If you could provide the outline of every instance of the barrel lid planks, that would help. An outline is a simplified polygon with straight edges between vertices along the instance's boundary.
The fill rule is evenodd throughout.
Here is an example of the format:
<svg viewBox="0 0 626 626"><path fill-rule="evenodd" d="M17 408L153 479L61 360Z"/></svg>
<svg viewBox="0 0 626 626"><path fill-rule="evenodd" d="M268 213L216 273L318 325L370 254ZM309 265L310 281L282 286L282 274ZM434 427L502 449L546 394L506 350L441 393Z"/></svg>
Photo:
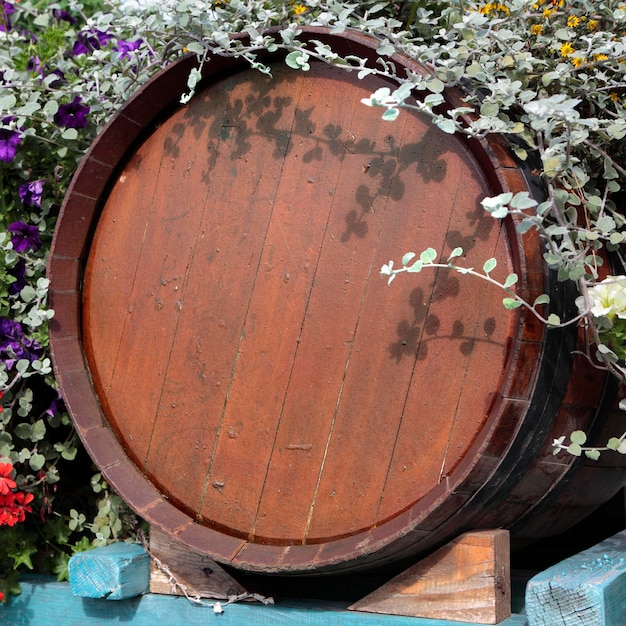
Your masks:
<svg viewBox="0 0 626 626"><path fill-rule="evenodd" d="M294 72L275 55L270 78L231 58L208 62L200 91L186 107L178 104L193 57L171 65L138 92L97 138L76 174L60 216L50 262L53 308L51 339L55 367L66 402L84 444L111 484L143 518L200 552L243 569L272 573L346 571L383 564L424 550L471 527L509 526L532 511L571 470L570 458L550 462L550 482L532 488L547 471L550 431L566 400L586 380L588 394L573 399L585 424L592 423L602 396L604 380L586 369L571 383L573 334L546 330L530 316L504 310L500 290L449 270L423 271L387 286L379 267L406 251L435 247L445 258L458 245L466 251L461 264L480 268L487 258L497 258L496 277L519 273L518 291L530 300L550 288L537 235L517 236L513 220L495 221L479 205L482 197L529 187L501 139L481 143L442 133L426 119L405 111L394 124L380 121L381 110L364 107L359 101L389 82L313 62L309 72ZM372 58L376 44L356 33L336 35L314 28L307 35ZM425 71L407 59L396 58L398 66Z"/></svg>

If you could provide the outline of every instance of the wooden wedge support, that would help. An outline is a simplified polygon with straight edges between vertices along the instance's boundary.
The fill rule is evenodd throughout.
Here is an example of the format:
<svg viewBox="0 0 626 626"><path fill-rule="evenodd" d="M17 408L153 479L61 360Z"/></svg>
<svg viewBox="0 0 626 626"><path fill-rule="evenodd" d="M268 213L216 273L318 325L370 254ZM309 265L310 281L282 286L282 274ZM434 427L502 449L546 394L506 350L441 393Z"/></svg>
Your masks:
<svg viewBox="0 0 626 626"><path fill-rule="evenodd" d="M528 617L529 626L566 626L583 624L587 626L616 626L626 624L626 531L622 531L591 548L567 559L538 574L529 581L526 591L526 610Z"/></svg>
<svg viewBox="0 0 626 626"><path fill-rule="evenodd" d="M68 564L70 587L73 595L85 598L93 598L115 600L122 600L149 592L149 575L150 567L148 555L142 546L135 544L129 544L120 542L73 555L70 559Z"/></svg>
<svg viewBox="0 0 626 626"><path fill-rule="evenodd" d="M152 526L150 532L150 553L151 557L150 588L151 593L174 595L186 595L192 597L198 597L224 600L247 593L246 589L233 578L218 564L210 558L191 551L183 545L172 540L169 536Z"/></svg>
<svg viewBox="0 0 626 626"><path fill-rule="evenodd" d="M510 562L509 532L505 530L485 530L464 534L400 574L372 593L349 607L351 610L476 623L496 624L511 616Z"/></svg>

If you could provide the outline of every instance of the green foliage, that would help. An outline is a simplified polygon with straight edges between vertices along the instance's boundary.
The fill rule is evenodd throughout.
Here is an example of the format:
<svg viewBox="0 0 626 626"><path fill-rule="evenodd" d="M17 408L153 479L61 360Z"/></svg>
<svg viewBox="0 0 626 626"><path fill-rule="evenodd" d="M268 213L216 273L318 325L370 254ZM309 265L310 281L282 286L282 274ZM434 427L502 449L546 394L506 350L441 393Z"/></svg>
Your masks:
<svg viewBox="0 0 626 626"><path fill-rule="evenodd" d="M23 569L55 572L60 578L67 575L67 561L72 551L130 535L138 522L101 480L97 495L88 484L72 485L72 462L89 473L89 466L57 390L48 353L47 323L55 314L47 305L48 280L45 276L46 259L60 205L79 160L107 119L143 81L159 69L168 52L157 58L146 31L139 46L123 46L138 40L135 30L109 31L113 14L92 14L103 7L102 2L74 3L23 2L0 4L0 100L0 462L10 469L14 487L0 497L0 599L19 590L17 575Z"/></svg>

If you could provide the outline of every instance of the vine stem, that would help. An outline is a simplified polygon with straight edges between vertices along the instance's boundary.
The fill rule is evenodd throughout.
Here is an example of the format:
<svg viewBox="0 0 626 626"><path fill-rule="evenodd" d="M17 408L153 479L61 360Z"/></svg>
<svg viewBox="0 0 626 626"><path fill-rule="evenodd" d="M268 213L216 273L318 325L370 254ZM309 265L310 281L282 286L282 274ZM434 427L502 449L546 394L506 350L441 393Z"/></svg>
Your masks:
<svg viewBox="0 0 626 626"><path fill-rule="evenodd" d="M546 325L552 328L562 328L576 324L582 319L586 318L589 314L587 308L576 316L564 322L553 323L543 316L529 303L520 296L506 287L500 282L490 277L489 275L480 273L470 268L459 267L450 263L422 263L422 268L434 268L451 269L463 275L468 275L473 276L489 283L501 289L522 306L528 310L538 319ZM404 267L397 269L393 269L385 275L390 275L390 282L398 273L410 272L410 267ZM588 296L584 302L588 303Z"/></svg>
<svg viewBox="0 0 626 626"><path fill-rule="evenodd" d="M582 143L587 146L593 150L597 151L603 157L610 160L614 168L624 176L626 176L626 168L621 166L613 159L607 154L608 153L595 143L585 138Z"/></svg>

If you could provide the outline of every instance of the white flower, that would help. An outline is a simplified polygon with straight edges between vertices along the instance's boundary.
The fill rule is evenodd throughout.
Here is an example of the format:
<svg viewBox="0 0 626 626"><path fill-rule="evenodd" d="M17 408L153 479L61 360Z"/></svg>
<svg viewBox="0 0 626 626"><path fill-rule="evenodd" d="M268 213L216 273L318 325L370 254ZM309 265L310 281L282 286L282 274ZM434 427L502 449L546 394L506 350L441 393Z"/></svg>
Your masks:
<svg viewBox="0 0 626 626"><path fill-rule="evenodd" d="M380 274L384 276L388 276L388 286L395 279L397 272L396 270L393 270L393 265L394 265L391 259L388 264L386 264L381 267Z"/></svg>
<svg viewBox="0 0 626 626"><path fill-rule="evenodd" d="M554 455L558 454L565 446L564 447L563 442L566 436L562 436L558 438L553 440L552 446L553 452Z"/></svg>
<svg viewBox="0 0 626 626"><path fill-rule="evenodd" d="M382 266L380 272L383 275L391 275L393 272L393 264L394 266L393 260L390 260L389 263Z"/></svg>
<svg viewBox="0 0 626 626"><path fill-rule="evenodd" d="M588 290L588 292L592 315L597 318L601 317L605 317L612 322L617 317L622 319L626 319L626 276L610 276L605 279ZM576 300L579 307L581 306L580 298Z"/></svg>

